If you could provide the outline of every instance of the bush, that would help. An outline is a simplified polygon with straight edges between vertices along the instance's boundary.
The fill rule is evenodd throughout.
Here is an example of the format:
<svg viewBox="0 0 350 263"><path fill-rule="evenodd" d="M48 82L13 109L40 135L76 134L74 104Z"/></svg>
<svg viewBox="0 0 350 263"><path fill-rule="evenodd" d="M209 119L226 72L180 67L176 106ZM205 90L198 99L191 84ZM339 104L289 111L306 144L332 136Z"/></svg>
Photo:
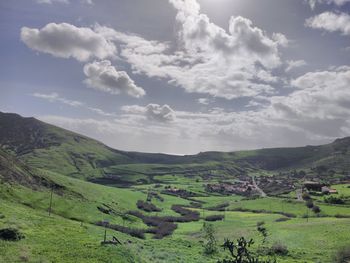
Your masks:
<svg viewBox="0 0 350 263"><path fill-rule="evenodd" d="M204 246L204 253L208 255L210 255L216 253L217 249L217 244L215 236L215 229L213 225L212 224L204 223L203 226L202 230L204 235L204 237L206 240Z"/></svg>
<svg viewBox="0 0 350 263"><path fill-rule="evenodd" d="M302 199L306 201L309 200L311 200L311 196L306 192L305 191L302 195Z"/></svg>
<svg viewBox="0 0 350 263"><path fill-rule="evenodd" d="M326 203L335 204L344 204L345 202L341 197L337 197L331 196L329 197L325 197L324 200Z"/></svg>
<svg viewBox="0 0 350 263"><path fill-rule="evenodd" d="M314 207L313 205L312 211L317 214L321 212L321 211L320 207L315 205Z"/></svg>
<svg viewBox="0 0 350 263"><path fill-rule="evenodd" d="M350 245L341 248L335 253L334 258L334 263L345 263L350 262Z"/></svg>
<svg viewBox="0 0 350 263"><path fill-rule="evenodd" d="M290 220L290 218L286 217L282 217L277 219L276 218L275 222L282 222Z"/></svg>
<svg viewBox="0 0 350 263"><path fill-rule="evenodd" d="M158 226L151 229L147 230L147 233L151 233L154 234L154 238L157 239L161 239L166 236L171 235L173 232L177 227L177 225L171 222L161 222L157 225Z"/></svg>
<svg viewBox="0 0 350 263"><path fill-rule="evenodd" d="M288 254L288 251L287 246L284 245L280 243L277 243L273 244L269 251L270 256L271 255L275 255L284 256Z"/></svg>
<svg viewBox="0 0 350 263"><path fill-rule="evenodd" d="M314 206L313 202L310 198L310 200L307 200L306 205L309 209L313 208Z"/></svg>
<svg viewBox="0 0 350 263"><path fill-rule="evenodd" d="M207 209L207 210L214 211L225 211L226 209L229 205L229 203L224 203L208 208Z"/></svg>
<svg viewBox="0 0 350 263"><path fill-rule="evenodd" d="M19 232L19 230L12 228L3 228L5 229L0 229L0 238L1 240L10 241L18 241L24 238L24 236L23 234Z"/></svg>
<svg viewBox="0 0 350 263"><path fill-rule="evenodd" d="M212 215L205 217L204 221L205 220L206 221L212 221L210 222L216 221L220 221L224 219L224 216L222 215Z"/></svg>
<svg viewBox="0 0 350 263"><path fill-rule="evenodd" d="M104 226L111 229L124 233L128 234L134 237L141 238L139 239L144 239L145 237L145 231L141 229L136 229L122 226L113 224L106 223L101 221L97 222L96 225L100 226Z"/></svg>
<svg viewBox="0 0 350 263"><path fill-rule="evenodd" d="M141 200L138 200L137 202L137 206L138 208L147 212L160 212L161 210L161 209L157 207L153 204L149 202L145 202Z"/></svg>

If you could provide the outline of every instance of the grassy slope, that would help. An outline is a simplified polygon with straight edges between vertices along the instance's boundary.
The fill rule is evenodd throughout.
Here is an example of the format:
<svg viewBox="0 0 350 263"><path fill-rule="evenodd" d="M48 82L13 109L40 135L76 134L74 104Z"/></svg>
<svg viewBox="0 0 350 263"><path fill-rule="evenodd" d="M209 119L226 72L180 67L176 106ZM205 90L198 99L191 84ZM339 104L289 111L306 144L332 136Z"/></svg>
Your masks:
<svg viewBox="0 0 350 263"><path fill-rule="evenodd" d="M89 183L50 172L40 171L41 174L52 180L57 184L65 187L65 192L53 196L53 215L50 219L47 214L47 209L49 201L49 190L44 188L33 191L22 186L3 184L0 190L0 198L1 202L0 213L6 217L0 219L0 226L16 226L26 235L26 239L16 243L0 242L0 262L23 262L26 257L29 262L87 262L140 262L186 262L216 262L216 259L225 255L223 251L213 257L208 257L204 255L199 241L203 240L200 231L203 221L178 224L178 228L173 235L160 241L154 240L150 236L145 240L139 240L118 232L109 231L109 237L113 234L123 241L132 240L131 244L118 247L101 247L99 243L103 234L103 229L90 224L99 220L106 219L113 223L122 224L122 220L117 216L106 215L98 211L95 207L104 203L110 204L120 211L136 209L136 201L140 199L145 200L148 186L128 189L113 188ZM292 256L280 258L278 262L331 262L330 258L334 250L339 246L348 243L348 231L350 224L350 219L337 219L332 217L320 218L311 218L307 221L301 217L305 210L305 205L301 203L289 203L277 198L269 198L243 201L240 197L216 196L197 198L206 202L205 207L212 206L229 201L231 209L237 204L253 209L271 209L280 212L284 210L295 212L299 217L285 222L274 222L282 215L272 214L226 211L226 220L214 223L217 230L217 238L220 243L227 237L236 238L243 235L254 238L257 242L254 249L259 245L260 238L256 230L256 223L264 220L270 234L268 243L280 242L287 245ZM172 196L162 195L164 202L152 201L164 210L157 215L176 215L170 208L172 204L188 204L188 201ZM128 226L140 228L147 227L137 220L131 223L127 222ZM199 209L202 216L225 213ZM325 208L321 206L325 213L330 215L334 212L326 212ZM343 210L350 215L350 207ZM83 228L77 220L84 222ZM334 206L335 212L340 210ZM143 258L138 260L137 255Z"/></svg>

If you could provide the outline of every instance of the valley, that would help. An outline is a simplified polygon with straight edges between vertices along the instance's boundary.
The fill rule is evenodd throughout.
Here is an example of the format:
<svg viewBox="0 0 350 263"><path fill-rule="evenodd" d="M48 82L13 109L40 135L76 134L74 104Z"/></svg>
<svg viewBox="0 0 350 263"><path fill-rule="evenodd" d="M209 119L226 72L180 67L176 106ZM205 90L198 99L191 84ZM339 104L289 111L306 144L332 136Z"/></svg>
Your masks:
<svg viewBox="0 0 350 263"><path fill-rule="evenodd" d="M45 123L32 118L24 118L16 114L0 113L0 229L17 229L25 237L17 241L8 241L0 238L0 262L216 262L230 256L221 246L228 237L232 241L242 237L255 240L250 249L263 260L282 262L335 262L336 255L341 248L350 244L350 138L338 139L328 145L232 152L204 152L196 155L178 156L119 151L86 137ZM204 224L213 225L216 249L214 253L205 253L207 239ZM111 244L101 245L106 231L106 238ZM317 184L317 189L309 186L309 181ZM337 190L327 194L323 188ZM262 225L267 236L261 234ZM121 244L112 243L116 238Z"/></svg>

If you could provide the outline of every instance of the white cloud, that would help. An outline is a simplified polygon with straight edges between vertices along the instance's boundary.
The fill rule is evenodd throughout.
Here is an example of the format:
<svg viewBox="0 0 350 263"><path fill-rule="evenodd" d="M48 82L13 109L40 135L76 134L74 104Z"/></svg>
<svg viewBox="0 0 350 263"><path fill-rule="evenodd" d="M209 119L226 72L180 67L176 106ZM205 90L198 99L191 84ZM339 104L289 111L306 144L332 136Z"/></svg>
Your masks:
<svg viewBox="0 0 350 263"><path fill-rule="evenodd" d="M54 93L47 94L41 93L37 93L31 94L35 97L47 100L50 102L61 102L61 103L69 105L74 107L78 107L83 106L83 103L79 101L74 100L70 100L59 96L59 94L54 92Z"/></svg>
<svg viewBox="0 0 350 263"><path fill-rule="evenodd" d="M211 101L209 100L211 99L205 98L199 98L198 101L199 104L205 105L209 105Z"/></svg>
<svg viewBox="0 0 350 263"><path fill-rule="evenodd" d="M314 9L317 3L318 4L334 4L338 6L341 6L349 2L350 2L350 0L306 0L309 4L312 9Z"/></svg>
<svg viewBox="0 0 350 263"><path fill-rule="evenodd" d="M112 94L117 94L124 93L137 98L144 96L145 92L142 88L138 87L125 71L119 71L113 66L112 66L110 61L104 59L104 61L89 63L84 66L84 72L87 77L85 82L89 87Z"/></svg>
<svg viewBox="0 0 350 263"><path fill-rule="evenodd" d="M153 120L161 122L171 122L175 120L176 119L176 115L174 110L167 105L166 104L162 106L157 104L148 104L148 105L144 107L136 105L127 106L123 106L122 109L125 113L129 114L140 115L140 114L145 116L148 120Z"/></svg>
<svg viewBox="0 0 350 263"><path fill-rule="evenodd" d="M316 29L322 29L330 32L334 32L338 31L342 33L344 35L350 35L350 15L345 13L324 12L316 16L310 18L306 20L306 26Z"/></svg>
<svg viewBox="0 0 350 263"><path fill-rule="evenodd" d="M178 44L174 46L167 42L151 41L138 36L124 34L107 27L96 27L95 30L105 37L120 44L120 56L131 65L134 73L147 75L149 77L157 77L168 79L170 83L182 87L188 92L200 93L230 99L246 96L255 96L261 94L271 94L274 90L270 82L274 83L279 79L271 74L271 70L281 65L279 46L286 46L288 41L283 34L274 34L271 38L264 31L253 25L252 21L242 17L231 17L228 32L214 23L204 14L200 14L198 1L193 0L170 0L178 12L176 17L178 34Z"/></svg>
<svg viewBox="0 0 350 263"><path fill-rule="evenodd" d="M49 4L58 3L62 3L66 4L70 3L69 0L37 0L35 1L39 4Z"/></svg>
<svg viewBox="0 0 350 263"><path fill-rule="evenodd" d="M50 54L56 57L67 58L72 57L80 61L86 61L94 57L96 58L103 59L109 57L115 57L117 50L114 44L90 28L82 27L77 27L73 25L65 23L58 24L54 23L49 23L41 29L22 27L21 32L21 40L30 48L37 51Z"/></svg>
<svg viewBox="0 0 350 263"><path fill-rule="evenodd" d="M41 119L101 140L111 146L122 149L130 150L181 153L194 153L206 150L229 150L248 149L266 147L278 147L290 145L319 144L327 142L338 137L347 136L350 129L349 117L350 113L350 67L343 66L332 70L307 73L293 80L290 84L297 89L287 96L258 97L260 103L255 110L247 110L236 112L229 112L223 109L215 108L205 112L193 112L174 110L166 105L151 104L146 106L131 105L122 107L123 113L117 116L112 120L82 119L84 120L70 119L54 116Z"/></svg>
<svg viewBox="0 0 350 263"><path fill-rule="evenodd" d="M106 112L101 109L85 105L85 103L79 101L73 100L68 99L61 96L58 93L54 92L49 94L41 93L36 93L32 94L32 96L38 98L46 100L52 103L57 102L65 104L73 107L77 107L84 108L90 111L106 117L113 117L118 116L114 113L110 113Z"/></svg>
<svg viewBox="0 0 350 263"><path fill-rule="evenodd" d="M287 63L287 67L286 67L285 71L288 72L296 68L301 67L307 65L307 63L303 60L289 60L285 63Z"/></svg>

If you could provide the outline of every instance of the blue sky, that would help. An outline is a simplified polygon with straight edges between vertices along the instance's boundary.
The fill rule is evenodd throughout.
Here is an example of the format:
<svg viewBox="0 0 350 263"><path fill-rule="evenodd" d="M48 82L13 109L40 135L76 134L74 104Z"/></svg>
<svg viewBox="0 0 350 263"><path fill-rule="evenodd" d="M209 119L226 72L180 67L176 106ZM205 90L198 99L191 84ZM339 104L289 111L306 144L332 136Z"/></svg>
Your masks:
<svg viewBox="0 0 350 263"><path fill-rule="evenodd" d="M0 2L0 26L1 32L0 111L15 112L25 116L34 116L39 119L95 138L112 147L124 150L186 154L212 150L226 151L267 147L295 146L326 143L336 138L350 135L350 0L152 0L13 0Z"/></svg>

